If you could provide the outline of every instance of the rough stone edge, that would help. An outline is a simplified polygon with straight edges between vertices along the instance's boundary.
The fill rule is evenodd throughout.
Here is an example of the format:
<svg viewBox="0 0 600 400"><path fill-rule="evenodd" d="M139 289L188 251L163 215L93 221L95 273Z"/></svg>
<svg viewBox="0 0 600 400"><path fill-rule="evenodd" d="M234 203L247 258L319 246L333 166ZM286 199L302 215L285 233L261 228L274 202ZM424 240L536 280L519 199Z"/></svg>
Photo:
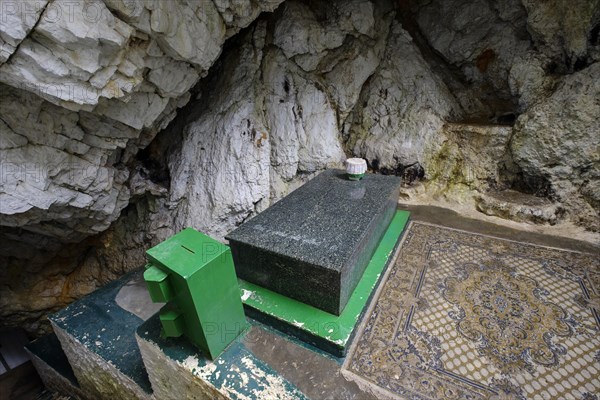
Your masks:
<svg viewBox="0 0 600 400"><path fill-rule="evenodd" d="M52 327L58 338L77 379L86 398L93 399L104 399L108 400L121 399L151 399L153 396L147 393L138 385L134 381L127 377L114 366L89 350L81 343L51 321ZM107 379L103 381L98 379L90 379L91 376L97 376L101 370ZM86 368L85 361L93 366L93 368ZM105 383L105 386L96 385L96 383ZM83 364L80 360L84 360Z"/></svg>
<svg viewBox="0 0 600 400"><path fill-rule="evenodd" d="M182 399L195 400L224 400L231 398L209 383L197 377L188 370L175 361L164 355L164 352L153 342L143 339L136 332L136 338L144 363L147 367L149 377L154 393L155 398L163 400L178 400Z"/></svg>
<svg viewBox="0 0 600 400"><path fill-rule="evenodd" d="M508 200L493 197L486 194L482 194L475 197L476 210L488 216L496 217L521 223L525 223L541 225L556 225L557 223L560 206L553 203L534 205L530 205L522 203L512 202Z"/></svg>
<svg viewBox="0 0 600 400"><path fill-rule="evenodd" d="M75 386L70 380L66 378L47 363L29 350L30 349L25 348L35 368L46 388L55 392L73 397L78 400L83 400L87 398L79 387Z"/></svg>
<svg viewBox="0 0 600 400"><path fill-rule="evenodd" d="M545 224L541 225L504 219L500 217L487 215L477 209L476 201L474 197L469 198L465 202L457 203L440 198L433 198L423 191L412 194L410 198L405 198L401 197L398 201L398 207L409 206L415 207L422 206L431 206L445 209L459 214L463 217L521 231L561 238L570 239L588 243L593 246L598 246L598 233L586 230L582 227L575 224L571 221L564 221L558 222L554 225Z"/></svg>

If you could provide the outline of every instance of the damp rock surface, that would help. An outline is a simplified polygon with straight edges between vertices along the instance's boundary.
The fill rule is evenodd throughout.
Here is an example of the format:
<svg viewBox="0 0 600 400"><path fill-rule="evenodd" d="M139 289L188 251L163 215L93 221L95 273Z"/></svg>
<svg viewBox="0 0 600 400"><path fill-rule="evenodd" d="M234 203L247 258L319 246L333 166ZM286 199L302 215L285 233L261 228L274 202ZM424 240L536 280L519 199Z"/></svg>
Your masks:
<svg viewBox="0 0 600 400"><path fill-rule="evenodd" d="M59 1L23 0L7 8L0 23L0 317L12 326L20 326L38 334L50 328L44 316L144 263L144 250L189 225L218 239L328 168L339 168L347 157L365 157L372 172L399 175L404 180L403 199L429 204L440 202L486 217L478 208L478 199L493 192L511 190L544 198L558 208L553 234L597 232L600 203L598 148L598 83L600 54L598 0L552 1L512 0L500 3L483 0L415 1L364 0L319 2L303 0L173 2L109 0L71 4ZM514 219L513 213L503 213L503 218ZM538 223L529 219L526 229Z"/></svg>
<svg viewBox="0 0 600 400"><path fill-rule="evenodd" d="M547 224L554 225L563 211L559 206L546 199L525 194L511 190L506 191L483 194L477 199L477 209L487 215L494 216L521 222L528 222L540 224Z"/></svg>

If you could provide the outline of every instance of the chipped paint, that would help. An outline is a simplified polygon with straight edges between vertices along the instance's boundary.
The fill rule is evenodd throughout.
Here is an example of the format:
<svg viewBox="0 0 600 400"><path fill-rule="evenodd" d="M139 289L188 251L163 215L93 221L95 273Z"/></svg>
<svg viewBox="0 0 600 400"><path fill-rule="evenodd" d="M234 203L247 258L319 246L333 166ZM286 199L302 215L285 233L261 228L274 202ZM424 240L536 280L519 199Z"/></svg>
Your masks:
<svg viewBox="0 0 600 400"><path fill-rule="evenodd" d="M258 378L262 380L266 380L266 384L257 389L253 389L252 393L256 399L291 399L296 398L289 390L282 377L278 375L265 372L263 369L257 367L254 362L250 357L242 357L242 363Z"/></svg>
<svg viewBox="0 0 600 400"><path fill-rule="evenodd" d="M243 357L241 361L244 365L245 367L250 369L250 368L254 367L254 365L252 361L249 357Z"/></svg>
<svg viewBox="0 0 600 400"><path fill-rule="evenodd" d="M232 397L241 400L255 400L251 398L250 397L243 394L238 393L238 392L227 387L223 389L225 390L225 392Z"/></svg>
<svg viewBox="0 0 600 400"><path fill-rule="evenodd" d="M199 377L205 380L209 379L215 372L218 366L214 363L210 362L205 365L201 366L200 360L199 360L197 355L189 355L184 361L179 363L185 368L191 371L194 375Z"/></svg>
<svg viewBox="0 0 600 400"><path fill-rule="evenodd" d="M203 378L203 379L207 379L214 373L217 368L217 366L213 363L205 365L197 370L197 375Z"/></svg>
<svg viewBox="0 0 600 400"><path fill-rule="evenodd" d="M243 289L242 288L243 293L240 300L245 301L252 296L254 292L249 290Z"/></svg>
<svg viewBox="0 0 600 400"><path fill-rule="evenodd" d="M155 315L143 324L138 330L138 340L144 359L152 359L153 368L148 369L151 381L155 384L163 386L169 384L168 388L155 388L155 395L162 400L177 400L181 398L221 398L219 394L232 399L307 399L298 389L260 359L255 357L245 346L243 340L237 338L214 362L207 358L183 338L161 338L158 332L161 323ZM177 365L176 370L169 370L169 365ZM177 376L177 379L164 379L165 376ZM212 395L198 397L198 392ZM150 332L147 336L142 332Z"/></svg>
<svg viewBox="0 0 600 400"><path fill-rule="evenodd" d="M192 370L198 367L199 361L196 355L191 355L181 362L180 363L183 367L187 369Z"/></svg>

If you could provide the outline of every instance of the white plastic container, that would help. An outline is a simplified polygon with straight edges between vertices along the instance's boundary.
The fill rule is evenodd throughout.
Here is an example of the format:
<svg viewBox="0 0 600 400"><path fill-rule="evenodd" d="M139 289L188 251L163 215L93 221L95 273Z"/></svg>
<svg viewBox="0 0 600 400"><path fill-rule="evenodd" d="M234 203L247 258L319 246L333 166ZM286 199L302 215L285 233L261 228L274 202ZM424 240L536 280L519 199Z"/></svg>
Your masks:
<svg viewBox="0 0 600 400"><path fill-rule="evenodd" d="M346 160L346 170L348 177L348 179L353 180L359 180L363 178L367 170L367 164L365 159L359 158L350 158Z"/></svg>

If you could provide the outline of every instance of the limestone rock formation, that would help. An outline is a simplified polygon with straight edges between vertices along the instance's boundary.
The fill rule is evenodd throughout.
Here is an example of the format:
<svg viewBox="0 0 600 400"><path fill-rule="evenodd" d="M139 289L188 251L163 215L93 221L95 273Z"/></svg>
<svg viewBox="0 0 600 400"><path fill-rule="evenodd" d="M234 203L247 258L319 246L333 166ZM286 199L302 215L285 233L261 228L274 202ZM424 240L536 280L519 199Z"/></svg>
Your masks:
<svg viewBox="0 0 600 400"><path fill-rule="evenodd" d="M14 2L2 2L2 17L0 20L0 65L7 61L9 57L13 54L22 40L27 36L38 20L42 11L47 4L47 0L24 0L20 3Z"/></svg>
<svg viewBox="0 0 600 400"><path fill-rule="evenodd" d="M65 242L77 241L107 229L128 203L130 195L126 182L130 173L124 166L139 149L145 147L159 130L175 116L175 110L189 101L189 91L219 56L225 39L249 24L263 11L272 11L281 1L254 2L205 1L196 4L183 1L133 1L109 0L105 2L29 1L3 2L0 35L0 78L3 90L1 116L3 163L4 174L0 194L2 225L20 228Z"/></svg>
<svg viewBox="0 0 600 400"><path fill-rule="evenodd" d="M168 158L171 177L170 201L176 209L175 223L176 227L193 226L219 238L238 224L263 209L316 172L329 167L341 167L345 156L342 144L341 127L357 101L363 84L374 71L380 60L391 20L391 6L386 2L355 1L351 5L341 0L315 10L300 1L287 1L278 11L272 32L267 30L267 23L259 23L242 40L241 46L224 57L222 70L201 90L196 107L201 111L183 130L181 149ZM386 22L376 27L374 21L381 19ZM319 20L318 14L325 15L326 24Z"/></svg>
<svg viewBox="0 0 600 400"><path fill-rule="evenodd" d="M174 117L177 109L189 102L191 89L218 58L225 40L250 24L261 12L274 10L282 1L236 1L216 0L212 2L109 0L102 2L72 2L60 0L2 1L0 20L0 155L1 168L0 195L1 252L2 266L0 270L2 315L18 316L28 314L30 331L37 331L40 327L36 321L50 309L62 306L142 262L144 240L156 233L155 243L169 233L159 234L169 213L159 214L140 206L138 212L128 211L116 221L130 202L140 203L146 192L159 198L147 201L154 205L164 194L164 187L154 184L145 173L141 174L134 158ZM112 228L97 238L92 237L108 229Z"/></svg>
<svg viewBox="0 0 600 400"><path fill-rule="evenodd" d="M224 61L229 66L203 94L198 105L202 111L198 118L184 129L180 152L171 156L169 167L172 175L170 199L178 205L176 221L179 227L193 226L212 235L223 236L227 229L247 217L247 213L269 193L269 181L268 176L270 147L267 132L260 110L261 95L258 84L265 30L264 24L260 24L254 30L248 43Z"/></svg>
<svg viewBox="0 0 600 400"><path fill-rule="evenodd" d="M563 211L559 205L541 197L536 197L512 190L507 190L503 191L483 194L477 198L477 209L487 215L494 216L515 221L542 224L556 224L558 219Z"/></svg>
<svg viewBox="0 0 600 400"><path fill-rule="evenodd" d="M593 30L597 32L600 21L599 0L578 0L566 2L558 0L553 0L542 2L531 0L523 0L522 2L527 12L527 29L535 46L556 63L559 70L570 72L579 69L590 59L599 61L597 49L594 53L594 47L598 47L597 36L594 44L592 40Z"/></svg>
<svg viewBox="0 0 600 400"><path fill-rule="evenodd" d="M532 224L555 224L558 233L562 223L573 222L586 229L596 231L600 207L599 110L600 13L597 0L556 1L422 0L399 2L388 0L235 0L188 1L109 0L71 4L68 0L2 1L0 24L0 264L0 315L8 324L25 326L31 332L41 332L45 314L144 263L144 250L188 225L221 239L223 235L324 169L339 166L347 156L366 157L372 172L399 174L405 179L402 200L455 203L479 213Z"/></svg>
<svg viewBox="0 0 600 400"><path fill-rule="evenodd" d="M421 32L434 50L440 53L445 61L462 72L462 78L468 85L466 92L460 99L467 112L475 117L492 117L511 111L513 98L510 93L507 77L515 58L527 52L531 46L526 27L527 13L519 0L496 2L485 0L466 0L448 1L434 0L415 2L416 21ZM470 97L480 98L484 105L467 106Z"/></svg>
<svg viewBox="0 0 600 400"><path fill-rule="evenodd" d="M2 153L2 179L0 195L0 208L3 226L25 228L29 231L59 238L67 242L79 241L83 237L101 232L109 227L129 201L129 191L124 184L130 174L127 169L113 165L116 151L138 136L138 132L124 125L87 112L75 113L45 101L31 93L2 85L0 134L2 138L0 145Z"/></svg>
<svg viewBox="0 0 600 400"><path fill-rule="evenodd" d="M425 184L429 193L434 197L439 197L461 203L470 201L473 194L486 192L491 185L499 187L504 179L501 172L503 163L509 158L507 147L512 135L512 130L511 126L458 123L448 123L442 129L444 140L437 151L431 154L426 165L428 178Z"/></svg>
<svg viewBox="0 0 600 400"><path fill-rule="evenodd" d="M384 169L401 172L408 166L423 163L428 154L435 153L444 138L439 133L446 120L457 118L463 112L440 77L433 72L412 41L410 35L396 22L392 27L383 59L377 70L363 89L360 100L352 116L352 124L349 129L348 146L353 153L366 159L374 169Z"/></svg>
<svg viewBox="0 0 600 400"><path fill-rule="evenodd" d="M596 62L585 69L565 77L551 96L533 106L518 119L511 145L511 149L515 162L521 169L526 179L542 181L547 187L552 199L562 203L573 219L592 230L599 231L600 180L600 62Z"/></svg>

